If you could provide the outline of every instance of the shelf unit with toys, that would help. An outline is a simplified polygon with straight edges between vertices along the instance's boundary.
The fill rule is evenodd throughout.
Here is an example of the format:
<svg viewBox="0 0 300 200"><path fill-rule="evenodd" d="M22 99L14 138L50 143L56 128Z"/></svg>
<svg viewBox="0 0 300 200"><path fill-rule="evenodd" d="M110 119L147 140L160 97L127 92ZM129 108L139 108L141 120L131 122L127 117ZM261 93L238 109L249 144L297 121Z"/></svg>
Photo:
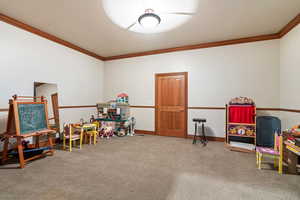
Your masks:
<svg viewBox="0 0 300 200"><path fill-rule="evenodd" d="M254 102L252 99L245 97L238 97L231 100L226 106L226 146L231 150L245 152L254 152L256 145L256 107Z"/></svg>

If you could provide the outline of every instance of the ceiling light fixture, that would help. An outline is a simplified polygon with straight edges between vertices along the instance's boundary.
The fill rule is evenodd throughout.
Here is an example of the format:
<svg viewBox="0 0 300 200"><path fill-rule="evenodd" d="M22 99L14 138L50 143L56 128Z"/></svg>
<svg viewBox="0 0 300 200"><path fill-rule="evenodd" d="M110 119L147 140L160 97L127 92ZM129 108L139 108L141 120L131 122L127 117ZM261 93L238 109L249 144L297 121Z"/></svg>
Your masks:
<svg viewBox="0 0 300 200"><path fill-rule="evenodd" d="M123 28L129 31L148 34L165 32L176 28L180 26L192 18L193 15L197 14L200 0L132 0L102 0L102 4L106 14L114 23Z"/></svg>
<svg viewBox="0 0 300 200"><path fill-rule="evenodd" d="M153 9L146 9L144 14L141 15L138 19L139 24L143 26L143 27L148 29L149 28L153 28L159 25L161 21L161 18L156 14L155 14Z"/></svg>

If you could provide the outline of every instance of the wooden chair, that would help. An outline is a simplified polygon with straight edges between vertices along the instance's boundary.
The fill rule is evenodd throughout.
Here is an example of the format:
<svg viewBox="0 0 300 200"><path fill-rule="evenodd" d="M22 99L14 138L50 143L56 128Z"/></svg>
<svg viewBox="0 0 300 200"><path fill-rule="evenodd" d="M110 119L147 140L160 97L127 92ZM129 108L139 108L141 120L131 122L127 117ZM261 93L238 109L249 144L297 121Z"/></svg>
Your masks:
<svg viewBox="0 0 300 200"><path fill-rule="evenodd" d="M275 134L274 139L274 148L260 147L256 147L256 160L258 168L261 169L261 164L264 156L265 157L269 157L274 159L274 167L276 168L278 163L278 173L281 174L282 174L283 168L283 139L282 135L278 136L279 135Z"/></svg>
<svg viewBox="0 0 300 200"><path fill-rule="evenodd" d="M86 134L89 138L89 143L90 145L93 137L93 144L95 145L97 142L97 138L99 135L99 131L100 123L96 121L91 124L92 126L90 127L91 129L87 131L86 130Z"/></svg>
<svg viewBox="0 0 300 200"><path fill-rule="evenodd" d="M64 124L63 139L63 147L64 151L66 148L66 140L69 140L69 149L70 153L72 150L72 146L73 142L75 144L77 143L75 142L79 140L79 146L80 150L82 146L83 134L83 129L79 129L75 127L78 127L78 124Z"/></svg>

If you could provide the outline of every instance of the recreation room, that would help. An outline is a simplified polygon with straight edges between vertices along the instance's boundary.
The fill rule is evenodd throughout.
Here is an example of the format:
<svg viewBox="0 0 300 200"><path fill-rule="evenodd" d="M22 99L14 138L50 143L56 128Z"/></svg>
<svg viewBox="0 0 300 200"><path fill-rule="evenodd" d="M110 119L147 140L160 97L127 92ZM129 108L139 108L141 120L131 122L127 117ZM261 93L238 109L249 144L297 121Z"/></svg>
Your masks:
<svg viewBox="0 0 300 200"><path fill-rule="evenodd" d="M243 200L300 200L300 83L300 0L294 0L82 0L0 0L0 176L0 200L91 200L211 200L220 199Z"/></svg>

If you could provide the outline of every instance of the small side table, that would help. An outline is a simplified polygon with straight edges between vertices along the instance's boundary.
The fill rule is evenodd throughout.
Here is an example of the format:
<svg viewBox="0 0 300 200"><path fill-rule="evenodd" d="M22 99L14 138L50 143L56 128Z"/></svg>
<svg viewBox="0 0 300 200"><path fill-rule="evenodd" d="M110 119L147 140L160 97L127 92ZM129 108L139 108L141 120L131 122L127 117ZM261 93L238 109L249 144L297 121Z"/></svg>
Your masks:
<svg viewBox="0 0 300 200"><path fill-rule="evenodd" d="M206 119L202 118L194 118L193 121L195 124L195 131L194 135L193 144L196 144L197 142L197 137L201 138L200 139L200 142L205 146L207 145L208 141L205 134L205 128L204 123L206 123ZM197 134L199 129L199 126L203 127L202 128L202 136L199 134Z"/></svg>

